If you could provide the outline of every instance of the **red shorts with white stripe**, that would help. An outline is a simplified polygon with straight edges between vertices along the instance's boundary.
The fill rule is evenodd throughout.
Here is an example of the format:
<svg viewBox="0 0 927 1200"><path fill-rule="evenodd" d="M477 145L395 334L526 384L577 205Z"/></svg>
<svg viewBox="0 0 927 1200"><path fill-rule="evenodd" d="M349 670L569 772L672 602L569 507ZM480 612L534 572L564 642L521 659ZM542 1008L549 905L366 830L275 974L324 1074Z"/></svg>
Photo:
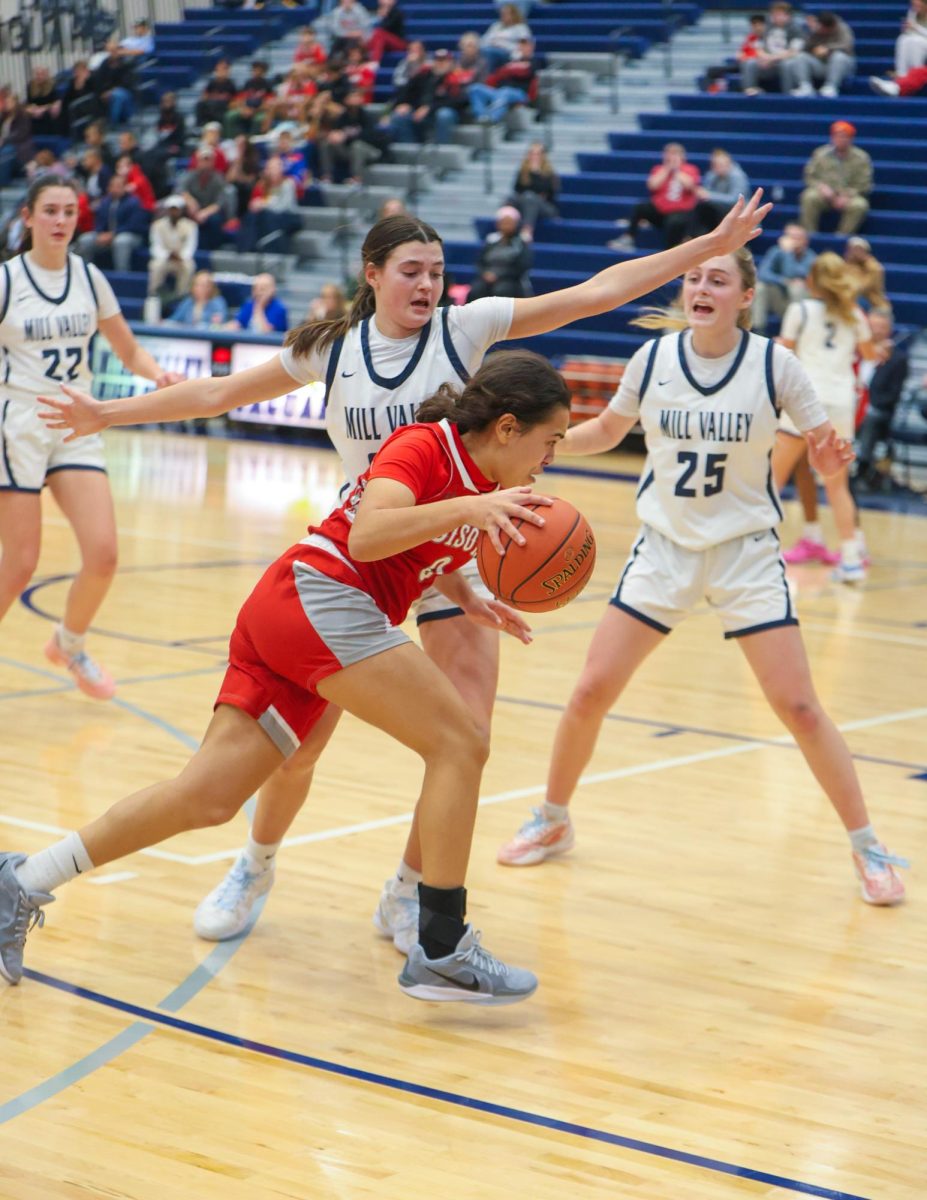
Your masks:
<svg viewBox="0 0 927 1200"><path fill-rule="evenodd" d="M390 623L368 594L350 582L351 566L313 547L298 544L269 567L242 608L230 641L230 664L215 703L238 707L258 722L285 757L294 752L320 718L328 703L315 690L320 681L348 666L411 640Z"/></svg>

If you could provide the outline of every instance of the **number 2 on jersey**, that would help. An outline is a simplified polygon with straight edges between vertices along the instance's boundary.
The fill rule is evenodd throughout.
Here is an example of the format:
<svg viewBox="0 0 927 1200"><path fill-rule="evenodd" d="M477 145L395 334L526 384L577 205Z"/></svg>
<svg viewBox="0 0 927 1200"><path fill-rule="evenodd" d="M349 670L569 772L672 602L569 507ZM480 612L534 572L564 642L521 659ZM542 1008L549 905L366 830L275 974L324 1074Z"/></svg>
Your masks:
<svg viewBox="0 0 927 1200"><path fill-rule="evenodd" d="M710 453L706 454L702 495L708 497L718 494L723 490L725 467L727 454ZM689 451L679 451L676 459L685 468L677 481L674 491L674 495L686 498L696 498L699 494L697 487L688 486L689 482L698 470L699 464L699 454Z"/></svg>
<svg viewBox="0 0 927 1200"><path fill-rule="evenodd" d="M49 361L45 371L45 377L59 383L71 383L78 379L80 366L83 352L81 347L70 347L65 349L64 354L67 361L64 376L58 372L61 365L61 352L56 349L46 349L42 351L42 358Z"/></svg>

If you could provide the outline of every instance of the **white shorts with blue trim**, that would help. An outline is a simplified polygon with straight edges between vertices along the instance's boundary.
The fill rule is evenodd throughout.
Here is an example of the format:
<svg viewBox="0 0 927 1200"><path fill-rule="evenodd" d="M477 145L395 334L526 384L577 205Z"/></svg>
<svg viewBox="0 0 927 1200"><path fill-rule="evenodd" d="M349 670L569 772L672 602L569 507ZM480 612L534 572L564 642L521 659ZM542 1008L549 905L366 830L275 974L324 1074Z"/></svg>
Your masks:
<svg viewBox="0 0 927 1200"><path fill-rule="evenodd" d="M702 551L687 550L646 525L639 534L610 603L660 632L669 633L703 600L720 616L725 638L739 637L773 628L798 624L788 589L779 541L773 529L739 537Z"/></svg>
<svg viewBox="0 0 927 1200"><path fill-rule="evenodd" d="M0 490L40 493L49 474L68 469L105 471L104 443L101 434L92 434L66 443L67 430L52 430L39 418L37 404L25 404L3 397L0 391Z"/></svg>
<svg viewBox="0 0 927 1200"><path fill-rule="evenodd" d="M832 404L824 400L824 406L827 419L834 428L838 437L851 440L855 437L855 408L851 405ZM800 438L805 437L784 410L780 416L779 428L781 432Z"/></svg>
<svg viewBox="0 0 927 1200"><path fill-rule="evenodd" d="M435 587L428 588L413 606L412 611L419 625L427 622L446 619L462 615L463 610L456 606ZM479 574L475 559L472 559L458 570L473 590L481 599L493 599L492 594L483 582Z"/></svg>

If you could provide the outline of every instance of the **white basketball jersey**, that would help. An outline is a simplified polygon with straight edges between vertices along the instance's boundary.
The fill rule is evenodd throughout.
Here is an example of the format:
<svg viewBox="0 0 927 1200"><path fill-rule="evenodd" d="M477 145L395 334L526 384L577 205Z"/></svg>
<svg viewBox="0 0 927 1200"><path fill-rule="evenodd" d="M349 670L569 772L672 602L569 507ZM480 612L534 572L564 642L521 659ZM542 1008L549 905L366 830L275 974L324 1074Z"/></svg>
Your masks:
<svg viewBox="0 0 927 1200"><path fill-rule="evenodd" d="M54 296L43 290L22 254L0 267L0 383L4 397L18 403L35 404L37 395L58 391L62 383L87 391L91 389L90 341L98 326L99 309L96 283L91 273L96 269L77 256L69 253L61 293Z"/></svg>
<svg viewBox="0 0 927 1200"><path fill-rule="evenodd" d="M825 406L855 406L856 388L853 366L857 353L857 344L870 338L867 322L861 310L855 309L853 324L838 320L828 313L823 300L809 298L790 305L784 316L781 331L783 337L795 342L794 351L811 378Z"/></svg>
<svg viewBox="0 0 927 1200"><path fill-rule="evenodd" d="M637 496L637 514L642 521L686 549L701 550L747 534L768 530L778 524L782 516L772 479L770 458L779 418L773 371L774 342L742 330L740 345L723 377L711 385L699 384L686 356L690 335L687 331L653 340L638 353L648 356L639 391L639 417L644 430L648 454ZM619 391L611 406L625 415L633 414L633 398Z"/></svg>
<svg viewBox="0 0 927 1200"><path fill-rule="evenodd" d="M382 442L400 427L414 423L418 406L446 383L462 388L479 366L490 346L505 337L511 324L512 299L487 298L464 306L438 309L416 338L391 341L378 335L369 317L351 328L342 342L304 361L285 349L280 359L287 370L301 382L324 377L327 388L326 429L344 465L346 476L352 482L365 472Z"/></svg>

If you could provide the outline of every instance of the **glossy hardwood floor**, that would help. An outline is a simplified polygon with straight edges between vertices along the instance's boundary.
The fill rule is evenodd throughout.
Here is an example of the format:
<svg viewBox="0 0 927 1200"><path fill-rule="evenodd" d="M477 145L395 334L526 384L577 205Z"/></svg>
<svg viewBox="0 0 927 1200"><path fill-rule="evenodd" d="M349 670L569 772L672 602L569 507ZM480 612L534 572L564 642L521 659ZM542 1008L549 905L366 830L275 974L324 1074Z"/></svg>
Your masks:
<svg viewBox="0 0 927 1200"><path fill-rule="evenodd" d="M498 710L469 877L471 917L492 950L540 974L535 998L501 1010L417 1004L395 986L402 959L370 926L381 883L396 866L421 773L415 757L348 718L342 722L279 864L278 882L251 934L216 948L192 934L192 910L235 857L247 820L185 836L64 887L26 947L32 976L0 993L0 1196L14 1200L187 1200L455 1197L465 1200L701 1200L798 1195L923 1200L925 1185L927 1041L927 910L922 865L927 857L927 519L909 514L865 514L875 562L864 590L839 589L819 567L796 571L800 614L822 699L847 733L881 836L913 860L904 907L874 911L859 900L844 834L799 755L766 707L736 645L723 642L715 617L699 610L644 667L608 721L575 807L576 850L545 866L515 871L495 865L495 851L540 799L553 732L634 532L632 458L611 457L587 465L615 476L551 474L544 487L579 504L597 531L600 556L593 583L570 609L537 619L534 646L505 645ZM28 853L96 814L125 793L177 771L206 727L235 612L266 563L326 511L339 482L331 452L130 432L108 438L121 532L121 568L91 647L119 680L117 700L99 705L77 694L40 653L77 558L67 527L48 499L39 585L5 619L0 634L0 843Z"/></svg>

